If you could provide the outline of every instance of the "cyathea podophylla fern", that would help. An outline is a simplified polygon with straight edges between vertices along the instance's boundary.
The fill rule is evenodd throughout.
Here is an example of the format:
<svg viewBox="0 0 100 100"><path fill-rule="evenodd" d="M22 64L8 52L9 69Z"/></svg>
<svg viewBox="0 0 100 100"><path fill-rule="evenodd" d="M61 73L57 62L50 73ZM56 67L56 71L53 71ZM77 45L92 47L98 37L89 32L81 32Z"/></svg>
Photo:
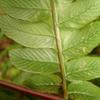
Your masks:
<svg viewBox="0 0 100 100"><path fill-rule="evenodd" d="M19 77L16 82L20 84L24 84L29 87L30 87L34 90L36 90L47 93L59 94L62 95L65 100L100 100L100 88L89 81L93 79L100 78L100 57L90 55L91 51L100 44L100 0L0 0L0 27L2 32L9 38L13 40L17 43L21 45L20 47L12 50L9 53L12 64L18 69L23 71Z"/></svg>

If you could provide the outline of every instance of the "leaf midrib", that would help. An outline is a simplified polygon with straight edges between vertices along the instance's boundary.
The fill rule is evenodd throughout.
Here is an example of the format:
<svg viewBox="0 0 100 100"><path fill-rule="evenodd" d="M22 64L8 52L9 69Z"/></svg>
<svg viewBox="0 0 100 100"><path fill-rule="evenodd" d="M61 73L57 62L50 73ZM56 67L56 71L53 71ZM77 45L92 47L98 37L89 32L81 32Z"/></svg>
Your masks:
<svg viewBox="0 0 100 100"><path fill-rule="evenodd" d="M66 76L65 66L64 62L64 58L62 46L61 36L60 31L58 18L57 9L56 1L55 0L51 0L50 2L51 6L51 10L52 18L53 29L55 34L56 46L58 54L59 67L60 69L62 80L62 85L63 95L64 99L68 99L67 87Z"/></svg>

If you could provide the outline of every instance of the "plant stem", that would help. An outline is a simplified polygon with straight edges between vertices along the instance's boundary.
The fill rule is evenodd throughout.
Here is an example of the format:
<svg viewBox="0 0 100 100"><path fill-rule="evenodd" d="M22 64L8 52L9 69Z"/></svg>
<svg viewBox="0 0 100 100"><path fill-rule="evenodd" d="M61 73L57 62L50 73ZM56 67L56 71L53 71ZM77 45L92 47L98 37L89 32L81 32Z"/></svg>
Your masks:
<svg viewBox="0 0 100 100"><path fill-rule="evenodd" d="M30 89L20 86L13 84L5 81L1 81L0 79L0 86L4 86L3 87L11 89L17 91L21 92L26 95L26 94L30 95L29 94L36 97L39 97L45 100L64 100L62 98L55 96L42 93L34 91L33 91Z"/></svg>
<svg viewBox="0 0 100 100"><path fill-rule="evenodd" d="M59 26L58 17L56 5L56 1L55 0L51 0L51 10L52 14L53 26L56 39L56 44L58 55L59 65L61 73L62 78L62 82L63 96L65 100L69 99L68 98L67 87L67 82L65 77L66 77L65 67L64 62L64 58L63 54L62 47L61 39Z"/></svg>

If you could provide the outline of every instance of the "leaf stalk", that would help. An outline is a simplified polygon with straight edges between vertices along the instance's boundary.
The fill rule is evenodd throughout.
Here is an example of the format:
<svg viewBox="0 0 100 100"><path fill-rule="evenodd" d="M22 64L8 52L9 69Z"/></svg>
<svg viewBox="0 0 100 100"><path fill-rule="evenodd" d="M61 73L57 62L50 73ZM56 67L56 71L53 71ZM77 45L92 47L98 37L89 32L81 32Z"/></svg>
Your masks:
<svg viewBox="0 0 100 100"><path fill-rule="evenodd" d="M62 78L62 82L63 96L65 100L68 100L67 86L66 75L64 61L63 51L62 48L61 37L60 33L59 24L57 10L56 1L55 0L51 0L51 10L52 14L53 26L54 31L56 40L56 44L58 55L59 65L61 73Z"/></svg>

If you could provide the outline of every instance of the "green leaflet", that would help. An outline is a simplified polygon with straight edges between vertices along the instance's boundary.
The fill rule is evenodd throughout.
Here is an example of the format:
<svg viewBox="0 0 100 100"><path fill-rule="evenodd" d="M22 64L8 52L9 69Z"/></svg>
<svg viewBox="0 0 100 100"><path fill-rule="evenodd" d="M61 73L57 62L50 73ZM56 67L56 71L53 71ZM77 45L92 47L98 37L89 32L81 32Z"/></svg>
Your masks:
<svg viewBox="0 0 100 100"><path fill-rule="evenodd" d="M36 73L42 73L44 74L55 73L59 71L57 58L56 53L56 52L51 49L30 49L26 48L28 49L23 48L25 49L20 49L12 50L10 53L11 59L14 65L18 66L16 67L27 72Z"/></svg>
<svg viewBox="0 0 100 100"><path fill-rule="evenodd" d="M60 18L61 22L61 26L69 27L74 28L78 28L78 29L83 27L88 23L92 22L92 21L97 19L98 17L99 19L100 11L100 0L77 0L75 1L71 3L70 3L68 7L66 5L66 7L65 11L63 15L60 15L61 17L60 16L61 20Z"/></svg>
<svg viewBox="0 0 100 100"><path fill-rule="evenodd" d="M75 100L73 99L78 100L99 100L100 98L100 88L88 82L82 81L78 81L80 82L74 82L69 85L69 95L71 96L72 100Z"/></svg>
<svg viewBox="0 0 100 100"><path fill-rule="evenodd" d="M54 35L51 33L53 33L52 30L50 30L49 26L47 24L43 23L35 23L37 24L25 22L14 19L8 16L2 16L4 17L0 17L1 22L0 25L0 26L8 37L14 40L20 44L27 47L36 48L54 48L55 44L54 46Z"/></svg>
<svg viewBox="0 0 100 100"><path fill-rule="evenodd" d="M12 17L19 19L25 20L28 21L35 21L35 22L39 21L48 20L50 13L49 14L50 5L49 0L33 0L35 1L31 0L30 1L26 0L22 1L23 0L13 0L15 1L11 0L7 1L9 0L0 0L1 4L1 5L4 9L6 13Z"/></svg>
<svg viewBox="0 0 100 100"><path fill-rule="evenodd" d="M54 93L58 94L61 86L60 83L61 82L60 78L54 75L48 75L50 76L46 75L33 75L33 77L29 78L26 80L25 80L24 84L34 90L37 90L43 92L50 93Z"/></svg>
<svg viewBox="0 0 100 100"><path fill-rule="evenodd" d="M17 76L16 77L13 81L15 83L20 85L24 85L29 87L30 88L34 90L37 90L43 92L53 93L57 93L58 95L61 83L61 80L58 76L50 74L49 75L45 73L44 75L43 73L37 74L31 74L26 72L22 72Z"/></svg>
<svg viewBox="0 0 100 100"><path fill-rule="evenodd" d="M95 22L85 26L85 27L79 30L72 29L68 29L61 32L63 33L62 36L62 41L63 45L62 43L64 49L63 51L65 58L66 61L73 58L76 58L86 55L92 51L94 47L98 46L98 45L100 42L100 37L99 39L100 35L100 22L98 21L96 22Z"/></svg>
<svg viewBox="0 0 100 100"><path fill-rule="evenodd" d="M84 58L80 58L78 59L72 60L67 63L66 64L67 68L66 66L67 70L66 74L67 73L68 80L72 80L70 81L77 80L89 80L94 79L100 77L100 58L98 57L82 57Z"/></svg>
<svg viewBox="0 0 100 100"><path fill-rule="evenodd" d="M34 23L30 22L24 21L13 18L8 15L2 15L4 16L0 16L0 27L4 28L3 29L11 31L12 29L18 31L24 32L28 34L37 35L49 36L54 37L53 30L51 30L51 26L45 23L41 22L36 23L32 22Z"/></svg>

